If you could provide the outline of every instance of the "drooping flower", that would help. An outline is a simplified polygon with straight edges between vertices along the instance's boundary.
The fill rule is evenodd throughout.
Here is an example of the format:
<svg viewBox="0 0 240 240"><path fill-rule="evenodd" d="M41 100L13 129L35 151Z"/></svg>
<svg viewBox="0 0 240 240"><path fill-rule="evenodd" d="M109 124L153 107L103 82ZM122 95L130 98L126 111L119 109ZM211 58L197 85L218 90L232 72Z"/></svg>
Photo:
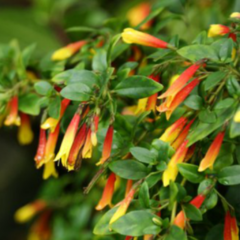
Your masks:
<svg viewBox="0 0 240 240"><path fill-rule="evenodd" d="M88 42L85 41L80 41L72 43L64 47L59 49L52 54L52 60L55 61L64 60L70 57L78 51L79 51L80 48Z"/></svg>
<svg viewBox="0 0 240 240"><path fill-rule="evenodd" d="M98 129L99 117L98 115L94 115L93 117L93 121L91 125L91 141L93 146L96 146L97 144L97 134L96 136Z"/></svg>
<svg viewBox="0 0 240 240"><path fill-rule="evenodd" d="M24 206L17 210L14 216L15 220L20 223L23 223L28 221L38 213L45 209L47 205L45 201L41 200L37 200Z"/></svg>
<svg viewBox="0 0 240 240"><path fill-rule="evenodd" d="M148 2L144 2L134 7L128 11L127 16L128 19L131 26L134 27L141 23L150 13L151 11L151 6ZM141 26L141 30L143 30L147 29L151 26L152 22L153 21L149 21L147 22Z"/></svg>
<svg viewBox="0 0 240 240"><path fill-rule="evenodd" d="M169 102L165 102L156 109L160 112L166 112L166 118L169 119L174 110L185 100L190 93L199 83L199 82L198 78L196 78L187 85L182 89L171 99L170 104Z"/></svg>
<svg viewBox="0 0 240 240"><path fill-rule="evenodd" d="M50 132L47 140L45 154L44 159L45 165L44 163L43 179L47 179L51 176L56 177L58 177L58 174L55 168L54 160L55 154L55 150L59 134L60 128L60 124L58 124L54 131L55 132Z"/></svg>
<svg viewBox="0 0 240 240"><path fill-rule="evenodd" d="M107 205L111 207L112 207L112 202L111 204L113 194L114 192L114 187L116 179L116 177L114 173L111 173L108 179L106 184L101 198L97 206L96 205L96 210L101 210L107 206Z"/></svg>
<svg viewBox="0 0 240 240"><path fill-rule="evenodd" d="M201 67L202 63L200 62L194 64L185 70L173 83L168 89L168 90L158 97L161 99L164 98L169 97L173 98L185 85L193 76L200 67Z"/></svg>
<svg viewBox="0 0 240 240"><path fill-rule="evenodd" d="M8 126L12 125L16 125L19 126L20 124L20 117L18 115L18 98L19 97L15 96L9 101L7 108L7 110L9 113L6 118L4 122L4 125Z"/></svg>
<svg viewBox="0 0 240 240"><path fill-rule="evenodd" d="M174 221L174 225L178 226L179 228L184 229L187 221L188 221L188 220L183 211L180 211L176 217L175 217ZM202 204L204 201L206 197L205 195L201 194L200 194L194 198L190 203L192 205L199 209L202 205Z"/></svg>
<svg viewBox="0 0 240 240"><path fill-rule="evenodd" d="M240 13L238 12L233 12L230 16L230 18L235 18L240 19Z"/></svg>
<svg viewBox="0 0 240 240"><path fill-rule="evenodd" d="M131 28L125 28L122 34L122 38L125 43L132 44L140 44L140 45L152 47L157 48L166 48L171 47L168 43L161 40L149 34L139 31L135 30Z"/></svg>
<svg viewBox="0 0 240 240"><path fill-rule="evenodd" d="M46 141L46 130L40 128L39 141L38 145L37 152L34 159L36 164L36 167L39 168L44 164L45 160Z"/></svg>
<svg viewBox="0 0 240 240"><path fill-rule="evenodd" d="M67 167L67 161L72 145L75 138L80 120L80 115L79 110L73 117L67 129L61 144L60 149L54 161L56 161L60 159L61 158L62 165L65 167Z"/></svg>
<svg viewBox="0 0 240 240"><path fill-rule="evenodd" d="M191 126L194 121L194 119L192 120L185 126L183 130L179 135L176 140L175 140L171 146L176 150L176 148L177 150L186 138L189 132Z"/></svg>
<svg viewBox="0 0 240 240"><path fill-rule="evenodd" d="M210 25L210 28L208 32L208 37L222 36L230 32L230 28L226 26L219 24L214 24Z"/></svg>
<svg viewBox="0 0 240 240"><path fill-rule="evenodd" d="M178 171L177 165L178 163L182 163L184 161L186 154L188 150L187 144L188 142L188 140L185 140L180 146L170 160L167 166L167 169L163 172L162 179L164 188L170 184L170 181L175 181L176 177L177 177Z"/></svg>
<svg viewBox="0 0 240 240"><path fill-rule="evenodd" d="M133 198L135 193L135 189L133 187L128 194L123 200L124 201L121 201L117 210L112 217L110 221L110 225L111 224L121 217L125 214Z"/></svg>
<svg viewBox="0 0 240 240"><path fill-rule="evenodd" d="M77 134L70 151L69 157L67 163L67 167L69 171L75 169L75 164L78 157L79 152L82 148L86 139L87 129L86 123L84 123Z"/></svg>
<svg viewBox="0 0 240 240"><path fill-rule="evenodd" d="M214 163L219 153L221 147L225 132L224 131L219 133L218 134L210 146L205 156L201 161L198 171L201 171L199 172L206 170L208 168L212 169Z"/></svg>
<svg viewBox="0 0 240 240"><path fill-rule="evenodd" d="M55 119L50 117L47 119L46 120L42 125L41 123L41 128L44 129L50 129L52 133L54 131L57 125L61 119L66 109L70 102L70 100L68 99L63 99L61 102L61 106L60 115L58 119Z"/></svg>
<svg viewBox="0 0 240 240"><path fill-rule="evenodd" d="M110 125L107 131L103 146L102 155L101 159L100 160L97 164L98 165L102 164L110 157L111 153L113 137L114 129L112 125Z"/></svg>
<svg viewBox="0 0 240 240"><path fill-rule="evenodd" d="M166 142L172 143L177 137L182 130L184 126L187 121L188 120L184 117L182 117L180 118L169 127L165 130L165 131L161 136L159 139Z"/></svg>
<svg viewBox="0 0 240 240"><path fill-rule="evenodd" d="M231 215L230 211L228 210L225 215L224 232L224 240L239 240L239 231L236 219L235 217Z"/></svg>
<svg viewBox="0 0 240 240"><path fill-rule="evenodd" d="M86 142L85 140L84 146L82 152L82 157L85 158L91 158L92 156L92 149L93 147L91 139L91 129L90 127L87 131Z"/></svg>
<svg viewBox="0 0 240 240"><path fill-rule="evenodd" d="M19 127L18 132L18 140L21 145L26 145L31 143L33 139L34 134L31 128L30 119L28 115L24 113L21 112L20 114L21 124Z"/></svg>

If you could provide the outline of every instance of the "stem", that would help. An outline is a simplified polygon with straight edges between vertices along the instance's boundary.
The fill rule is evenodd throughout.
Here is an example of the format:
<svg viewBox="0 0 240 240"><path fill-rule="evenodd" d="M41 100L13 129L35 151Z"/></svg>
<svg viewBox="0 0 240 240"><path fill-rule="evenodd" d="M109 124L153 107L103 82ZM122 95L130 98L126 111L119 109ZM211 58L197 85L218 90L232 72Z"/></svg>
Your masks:
<svg viewBox="0 0 240 240"><path fill-rule="evenodd" d="M175 219L177 207L177 203L175 200L173 207L171 215L171 224L173 224Z"/></svg>

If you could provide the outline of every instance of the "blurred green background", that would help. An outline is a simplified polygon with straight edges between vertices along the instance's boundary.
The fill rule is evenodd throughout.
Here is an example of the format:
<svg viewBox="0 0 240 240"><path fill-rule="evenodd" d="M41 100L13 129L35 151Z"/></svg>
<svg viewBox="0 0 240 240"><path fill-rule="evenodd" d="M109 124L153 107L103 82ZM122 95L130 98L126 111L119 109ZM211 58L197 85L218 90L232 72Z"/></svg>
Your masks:
<svg viewBox="0 0 240 240"><path fill-rule="evenodd" d="M75 26L81 26L98 27L104 24L105 20L109 18L116 17L120 19L125 19L127 10L143 1L135 0L129 1L115 0L30 0L0 0L0 44L9 42L13 39L17 39L22 48L33 43L37 43L37 55L40 59L44 54L72 41L78 40L84 37L84 34L76 33L67 34L65 29ZM19 225L14 222L13 215L16 209L25 204L32 201L37 197L43 183L41 176L41 170L36 170L34 164L33 158L37 145L37 137L31 145L23 147L18 144L16 137L18 129L0 128L0 151L1 155L0 182L0 224L1 228L0 235L0 239L8 240L19 239L26 239L26 233L29 225ZM200 31L208 29L208 26L213 23L224 23L231 12L236 11L240 11L240 0L228 0L175 0L173 5L166 11L161 14L157 21L163 25L161 32L170 37L179 34L180 37L190 43ZM73 210L78 219L79 224L74 225L75 232L75 236L68 235L61 232L68 227L64 221L56 220L55 229L63 238L56 236L55 240L91 239L91 233L94 223L91 218L94 206L99 198L101 191L92 193L92 201L86 203L86 197L80 196L80 201ZM77 184L74 188L81 193L83 185L83 177L87 172L81 174L82 177L77 177L73 174L66 175L65 171L62 181L73 181L67 178L76 178ZM51 191L57 187L56 181L50 180L49 186L45 186L43 191ZM33 125L36 137L38 134L39 119L35 118ZM82 231L86 231L86 237L79 237ZM74 213L69 212L70 216Z"/></svg>

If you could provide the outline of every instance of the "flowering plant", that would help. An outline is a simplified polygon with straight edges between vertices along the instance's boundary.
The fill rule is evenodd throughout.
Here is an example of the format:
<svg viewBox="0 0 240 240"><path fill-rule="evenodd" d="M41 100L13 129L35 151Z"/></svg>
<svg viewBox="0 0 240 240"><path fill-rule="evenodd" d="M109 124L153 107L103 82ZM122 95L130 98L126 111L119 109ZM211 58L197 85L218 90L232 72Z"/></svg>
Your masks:
<svg viewBox="0 0 240 240"><path fill-rule="evenodd" d="M51 191L45 190L44 194L35 201L19 209L14 216L18 222L25 222L36 216L30 232L30 239L50 239L54 231L50 223L67 208L77 205L88 198L80 193L79 183L85 184L84 180L93 177L84 190L84 194L95 194L94 189L101 185L102 195L93 199L96 210L105 213L96 222L93 232L96 239L163 239L167 240L204 239L215 239L234 240L239 239L237 216L239 209L239 202L226 195L230 186L240 184L240 98L239 45L240 13L231 14L228 26L216 24L210 26L208 33L202 31L189 46L177 36L170 38L159 35L158 25L155 19L168 6L166 1L160 2L151 7L148 3L142 4L131 10L128 15L129 22L108 22L103 28L95 29L76 27L69 31L89 31L88 38L70 44L48 55L39 61L33 58L34 44L21 51L15 41L1 48L1 76L0 80L1 122L6 126L16 125L19 129L18 136L20 144L28 144L34 139L30 123L34 117L41 115L39 126L39 142L34 159L37 168L43 168L43 178L58 177ZM64 177L77 171L70 180ZM85 175L81 175L81 168L87 168ZM72 239L70 234L64 239ZM212 220L212 214L218 216Z"/></svg>

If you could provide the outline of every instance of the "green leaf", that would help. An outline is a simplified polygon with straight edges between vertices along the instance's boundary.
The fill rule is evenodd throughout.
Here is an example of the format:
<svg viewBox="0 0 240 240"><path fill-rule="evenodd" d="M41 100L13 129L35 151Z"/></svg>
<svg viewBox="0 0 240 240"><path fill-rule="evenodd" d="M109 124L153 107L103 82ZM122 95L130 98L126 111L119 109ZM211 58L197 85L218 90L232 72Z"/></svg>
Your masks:
<svg viewBox="0 0 240 240"><path fill-rule="evenodd" d="M201 109L203 105L203 101L201 97L197 95L190 95L184 102L184 104L188 107L192 109L197 110Z"/></svg>
<svg viewBox="0 0 240 240"><path fill-rule="evenodd" d="M72 83L74 84L70 84L63 88L60 93L62 97L75 101L85 101L89 100L91 96L90 97L91 90L87 85L80 83Z"/></svg>
<svg viewBox="0 0 240 240"><path fill-rule="evenodd" d="M198 45L193 45L184 47L178 50L177 52L183 57L190 60L195 62L202 59L206 58L211 60L216 61L218 60L218 57L213 47L207 45L197 44Z"/></svg>
<svg viewBox="0 0 240 240"><path fill-rule="evenodd" d="M240 184L240 166L238 165L234 165L232 166L226 167L221 170L218 174L218 181L223 185L233 185Z"/></svg>
<svg viewBox="0 0 240 240"><path fill-rule="evenodd" d="M240 83L239 85L237 78L236 80L235 76L231 76L227 79L226 86L226 87L230 95L236 99L238 99L240 96Z"/></svg>
<svg viewBox="0 0 240 240"><path fill-rule="evenodd" d="M86 70L82 70L72 69L60 73L60 74L55 75L53 79L51 80L55 83L62 84L62 83L66 84L81 83L86 85L91 88L94 86L92 85L97 85L98 83L98 78L96 74L91 71Z"/></svg>
<svg viewBox="0 0 240 240"><path fill-rule="evenodd" d="M139 147L132 147L134 148L130 148L130 151L134 158L135 158L141 162L150 164L155 162L153 161L156 161L156 157L152 152L145 148Z"/></svg>
<svg viewBox="0 0 240 240"><path fill-rule="evenodd" d="M107 62L110 66L112 58L112 53L115 46L120 39L121 38L121 34L118 34L114 36L111 40L107 53Z"/></svg>
<svg viewBox="0 0 240 240"><path fill-rule="evenodd" d="M112 224L111 223L111 228L116 232L123 235L138 236L142 236L146 234L153 234L155 235L159 233L161 229L159 226L155 225L152 219L155 218L161 220L157 216L146 210L141 210L137 211L133 211L125 215Z"/></svg>
<svg viewBox="0 0 240 240"><path fill-rule="evenodd" d="M207 188L211 187L214 183L213 179L206 179L204 180L199 184L198 189L198 194L202 194Z"/></svg>
<svg viewBox="0 0 240 240"><path fill-rule="evenodd" d="M107 70L108 66L107 61L107 52L105 50L101 49L102 50L98 50L96 54L94 56L92 62L92 69L95 71L103 72Z"/></svg>
<svg viewBox="0 0 240 240"><path fill-rule="evenodd" d="M55 96L54 98L50 100L48 108L48 112L49 116L53 118L58 119L60 115L61 105L61 97L59 96Z"/></svg>
<svg viewBox="0 0 240 240"><path fill-rule="evenodd" d="M139 192L139 202L143 208L149 208L150 206L150 201L149 188L147 183L145 180L141 186Z"/></svg>
<svg viewBox="0 0 240 240"><path fill-rule="evenodd" d="M38 115L40 112L39 100L40 100L39 96L33 93L29 93L24 95L20 97L19 98L19 110L27 114L34 115Z"/></svg>
<svg viewBox="0 0 240 240"><path fill-rule="evenodd" d="M233 40L230 38L222 38L224 39L220 39L214 42L213 41L212 47L216 50L214 51L218 52L218 56L219 56L221 61L226 62L231 62L232 60L231 58L233 46L234 46Z"/></svg>
<svg viewBox="0 0 240 240"><path fill-rule="evenodd" d="M193 205L191 204L185 204L183 207L184 211L186 214L187 218L188 218L195 221L201 221L202 219L202 214L200 210Z"/></svg>
<svg viewBox="0 0 240 240"><path fill-rule="evenodd" d="M93 233L96 235L109 235L114 234L114 232L109 230L111 229L110 228L109 223L112 217L118 208L116 207L114 208L113 208L105 213L102 217L97 223L93 230Z"/></svg>
<svg viewBox="0 0 240 240"><path fill-rule="evenodd" d="M75 27L71 27L67 29L66 28L66 32L97 32L97 30L93 28L82 26L73 26Z"/></svg>
<svg viewBox="0 0 240 240"><path fill-rule="evenodd" d="M157 159L159 162L163 161L167 161L169 156L169 153L171 150L169 143L163 141L158 139L154 139L156 140L153 140L152 145L152 151L153 149L157 150L158 156L157 155Z"/></svg>
<svg viewBox="0 0 240 240"><path fill-rule="evenodd" d="M178 187L176 183L172 181L170 183L170 189L169 187L170 191L170 195L168 208L170 212L171 211L177 198L178 192Z"/></svg>
<svg viewBox="0 0 240 240"><path fill-rule="evenodd" d="M178 169L182 176L188 180L189 181L193 183L197 183L201 182L204 178L204 174L198 172L198 166L192 164L186 163L179 163L178 165Z"/></svg>
<svg viewBox="0 0 240 240"><path fill-rule="evenodd" d="M42 95L46 96L44 95L48 95L52 92L53 88L53 87L49 82L45 81L40 81L34 84L34 88L38 94Z"/></svg>
<svg viewBox="0 0 240 240"><path fill-rule="evenodd" d="M36 44L31 44L31 45L25 48L22 52L22 58L24 66L27 67L29 63L31 57L36 47Z"/></svg>
<svg viewBox="0 0 240 240"><path fill-rule="evenodd" d="M187 237L184 231L180 228L174 225L172 225L169 232L164 238L164 240L187 240Z"/></svg>
<svg viewBox="0 0 240 240"><path fill-rule="evenodd" d="M198 116L201 122L208 123L215 123L217 119L215 112L213 112L208 109L204 109L200 111Z"/></svg>
<svg viewBox="0 0 240 240"><path fill-rule="evenodd" d="M234 119L232 119L230 125L230 130L229 134L230 138L234 138L240 136L240 124L239 122L235 122ZM240 111L240 107L239 110L237 111Z"/></svg>
<svg viewBox="0 0 240 240"><path fill-rule="evenodd" d="M214 87L219 83L226 77L226 73L224 72L218 71L216 72L210 73L204 82L203 81L204 88L206 91Z"/></svg>
<svg viewBox="0 0 240 240"><path fill-rule="evenodd" d="M209 194L207 194L206 198L203 203L201 207L203 208L201 209L205 209L209 210L213 208L217 205L218 200L218 196L216 192L214 191L210 192Z"/></svg>
<svg viewBox="0 0 240 240"><path fill-rule="evenodd" d="M214 110L225 109L231 106L235 101L233 98L227 98L225 99L220 101L214 106Z"/></svg>
<svg viewBox="0 0 240 240"><path fill-rule="evenodd" d="M116 86L115 91L118 95L131 98L138 99L147 97L152 95L162 90L163 86L160 84L156 82L151 79L144 76L133 76L125 79Z"/></svg>
<svg viewBox="0 0 240 240"><path fill-rule="evenodd" d="M129 179L136 180L144 178L147 174L148 173L148 169L143 164L138 162L134 160L120 160L116 161L110 162L109 166L110 170L120 177L125 179Z"/></svg>
<svg viewBox="0 0 240 240"><path fill-rule="evenodd" d="M224 233L224 226L223 224L220 224L213 226L207 233L205 240L211 240L215 239L220 240L224 240L223 231Z"/></svg>

